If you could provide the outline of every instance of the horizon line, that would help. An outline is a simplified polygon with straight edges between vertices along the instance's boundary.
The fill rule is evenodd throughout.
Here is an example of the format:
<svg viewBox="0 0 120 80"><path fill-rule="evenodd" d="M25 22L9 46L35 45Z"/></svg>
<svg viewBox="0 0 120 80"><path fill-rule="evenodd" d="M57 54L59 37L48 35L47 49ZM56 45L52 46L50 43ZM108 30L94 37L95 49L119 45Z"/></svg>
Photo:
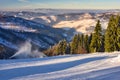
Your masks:
<svg viewBox="0 0 120 80"><path fill-rule="evenodd" d="M89 8L91 9L85 8L82 9L81 7L80 9L76 8L77 9L73 8L74 9L70 8L30 8L22 9L18 8L20 9L0 9L0 10L5 11L10 11L14 10L12 11L19 10L35 10L39 9L37 10L42 9L49 9L53 10L51 9L56 10L120 10L120 7L119 9L117 8L112 8L114 9L110 8L111 9L103 8L105 9L98 8L94 9L96 8Z"/></svg>

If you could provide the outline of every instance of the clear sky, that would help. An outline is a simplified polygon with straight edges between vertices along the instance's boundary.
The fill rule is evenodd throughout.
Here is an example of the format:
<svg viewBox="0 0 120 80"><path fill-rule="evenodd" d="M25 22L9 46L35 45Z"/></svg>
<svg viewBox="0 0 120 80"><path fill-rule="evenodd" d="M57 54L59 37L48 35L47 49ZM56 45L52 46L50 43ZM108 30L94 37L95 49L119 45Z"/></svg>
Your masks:
<svg viewBox="0 0 120 80"><path fill-rule="evenodd" d="M5 9L25 9L40 8L51 8L55 9L53 8L64 9L120 9L120 0L0 0L0 9L4 10Z"/></svg>

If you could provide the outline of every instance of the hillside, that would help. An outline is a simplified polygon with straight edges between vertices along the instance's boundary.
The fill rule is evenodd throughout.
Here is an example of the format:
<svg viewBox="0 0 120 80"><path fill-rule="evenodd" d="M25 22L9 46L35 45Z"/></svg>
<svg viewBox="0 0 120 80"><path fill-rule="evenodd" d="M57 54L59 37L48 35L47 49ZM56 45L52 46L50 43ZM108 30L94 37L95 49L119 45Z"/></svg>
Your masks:
<svg viewBox="0 0 120 80"><path fill-rule="evenodd" d="M40 50L42 50L46 49L55 44L59 42L60 40L65 39L69 40L73 34L73 33L66 32L65 30L56 28L53 28L49 26L47 26L41 23L39 23L32 21L17 17L11 16L0 16L0 46L4 48L4 50L0 51L1 55L0 53L0 59L1 57L3 58L7 58L14 54L14 52L18 51L19 47L27 41L30 40L32 45L33 45L34 49L36 49L36 48ZM10 52L10 56L9 54L8 52ZM5 54L6 52L7 54L7 55Z"/></svg>
<svg viewBox="0 0 120 80"><path fill-rule="evenodd" d="M90 34L94 29L94 27L96 23L97 20L100 20L102 25L102 29L106 29L107 27L108 22L109 18L111 15L115 15L120 14L120 11L118 10L86 10L88 9L84 10L68 10L70 9L66 10L58 9L59 10L55 9L34 9L36 10L32 9L34 10L18 11L11 12L9 11L7 12L3 11L5 12L0 12L1 14L8 15L12 16L19 17L29 20L35 21L35 22L44 24L50 26L54 27L55 28L63 28L65 30L69 30L69 28L74 28L77 32L86 34Z"/></svg>
<svg viewBox="0 0 120 80"><path fill-rule="evenodd" d="M0 79L5 80L41 80L119 80L120 78L119 73L120 75L120 61L119 52L116 52L107 54L109 53L102 54L104 53L85 54L79 55L68 55L52 57L41 58L31 59L26 59L8 60L0 60Z"/></svg>

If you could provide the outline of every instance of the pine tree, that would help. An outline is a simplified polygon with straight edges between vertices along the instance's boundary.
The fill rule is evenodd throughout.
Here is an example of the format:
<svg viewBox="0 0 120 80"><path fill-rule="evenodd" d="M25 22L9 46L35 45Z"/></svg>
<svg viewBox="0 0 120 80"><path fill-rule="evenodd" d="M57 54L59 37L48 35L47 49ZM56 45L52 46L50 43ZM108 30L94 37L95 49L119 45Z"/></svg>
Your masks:
<svg viewBox="0 0 120 80"><path fill-rule="evenodd" d="M62 52L64 56L66 54L67 46L67 42L64 38L63 43L62 49L63 51Z"/></svg>
<svg viewBox="0 0 120 80"><path fill-rule="evenodd" d="M117 16L117 21L116 19L117 23L116 21L117 25L116 23L117 29L117 38L116 36L117 42L117 46L116 46L118 51L120 51L120 16Z"/></svg>
<svg viewBox="0 0 120 80"><path fill-rule="evenodd" d="M114 41L111 40L112 32L113 34L112 25L114 18L112 15L109 21L107 29L105 33L105 52L109 52L114 51L113 49L112 42Z"/></svg>
<svg viewBox="0 0 120 80"><path fill-rule="evenodd" d="M119 16L111 16L110 20L109 21L107 29L105 33L105 51L108 52L117 51L119 46L119 23L120 19Z"/></svg>
<svg viewBox="0 0 120 80"><path fill-rule="evenodd" d="M119 22L117 30L117 39L118 51L120 51L120 22Z"/></svg>
<svg viewBox="0 0 120 80"><path fill-rule="evenodd" d="M89 54L90 52L90 46L92 39L92 33L91 33L88 39L89 47Z"/></svg>
<svg viewBox="0 0 120 80"><path fill-rule="evenodd" d="M89 44L88 35L85 35L84 40L84 46L87 52L88 54L89 52Z"/></svg>
<svg viewBox="0 0 120 80"><path fill-rule="evenodd" d="M70 54L71 52L71 47L69 42L67 45L66 54Z"/></svg>
<svg viewBox="0 0 120 80"><path fill-rule="evenodd" d="M86 49L85 48L84 37L83 33L82 35L78 34L76 34L73 38L73 39L70 46L71 46L71 54L76 54L87 53Z"/></svg>
<svg viewBox="0 0 120 80"><path fill-rule="evenodd" d="M101 52L102 50L101 51L102 47L102 40L103 42L102 37L102 31L100 22L99 19L94 30L94 33L92 35L92 39L90 45L90 52L93 52L91 53L96 52Z"/></svg>
<svg viewBox="0 0 120 80"><path fill-rule="evenodd" d="M66 40L63 40L58 43L57 52L58 55L65 55L67 47L67 43Z"/></svg>
<svg viewBox="0 0 120 80"><path fill-rule="evenodd" d="M71 49L71 54L75 54L78 47L79 41L79 34L76 34L73 38L71 44L70 43Z"/></svg>
<svg viewBox="0 0 120 80"><path fill-rule="evenodd" d="M80 45L83 49L85 47L84 40L84 36L85 35L81 34L79 39L80 41Z"/></svg>

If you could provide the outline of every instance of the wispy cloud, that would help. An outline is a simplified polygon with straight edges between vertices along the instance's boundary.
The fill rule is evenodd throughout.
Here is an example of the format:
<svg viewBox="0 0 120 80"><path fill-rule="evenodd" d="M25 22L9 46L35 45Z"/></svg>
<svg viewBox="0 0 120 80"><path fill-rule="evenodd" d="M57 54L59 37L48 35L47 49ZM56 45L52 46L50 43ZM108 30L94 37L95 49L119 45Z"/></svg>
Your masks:
<svg viewBox="0 0 120 80"><path fill-rule="evenodd" d="M24 2L29 2L29 0L19 0L17 1Z"/></svg>

